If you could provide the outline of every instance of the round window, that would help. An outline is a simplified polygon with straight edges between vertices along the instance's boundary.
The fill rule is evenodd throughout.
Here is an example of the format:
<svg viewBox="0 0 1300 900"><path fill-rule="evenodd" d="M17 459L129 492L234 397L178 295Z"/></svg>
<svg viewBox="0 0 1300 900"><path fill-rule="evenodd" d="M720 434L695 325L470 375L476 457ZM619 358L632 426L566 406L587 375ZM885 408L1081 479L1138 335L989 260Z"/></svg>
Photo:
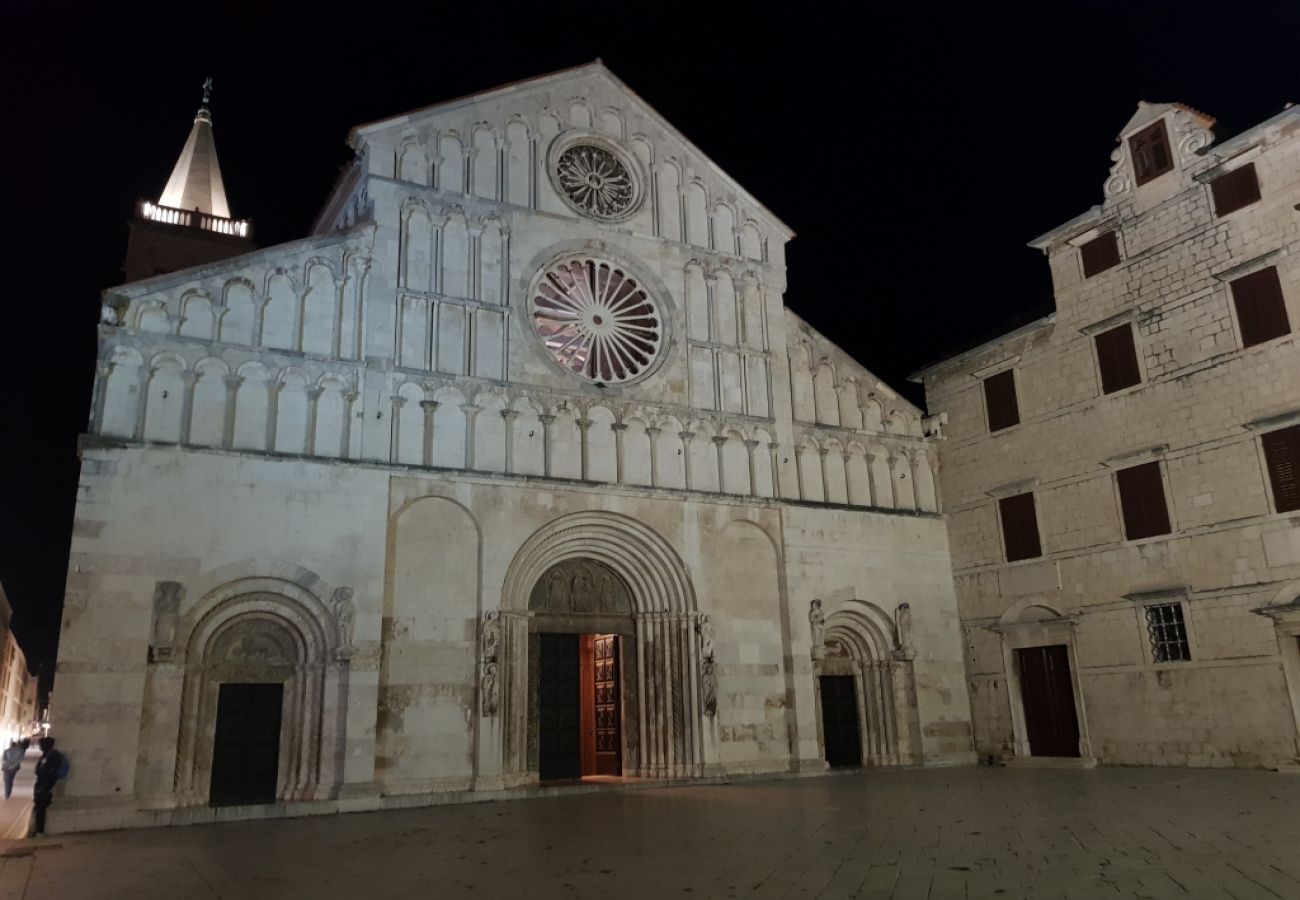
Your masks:
<svg viewBox="0 0 1300 900"><path fill-rule="evenodd" d="M631 381L647 373L662 351L664 330L661 312L644 287L614 264L597 258L568 259L550 266L538 280L531 301L531 318L535 331L550 356L565 369L591 382L613 384Z"/></svg>
<svg viewBox="0 0 1300 900"><path fill-rule="evenodd" d="M622 147L605 137L587 133L564 133L551 145L548 168L553 185L567 204L576 211L594 219L613 222L625 219L635 213L641 204L644 189L638 165Z"/></svg>

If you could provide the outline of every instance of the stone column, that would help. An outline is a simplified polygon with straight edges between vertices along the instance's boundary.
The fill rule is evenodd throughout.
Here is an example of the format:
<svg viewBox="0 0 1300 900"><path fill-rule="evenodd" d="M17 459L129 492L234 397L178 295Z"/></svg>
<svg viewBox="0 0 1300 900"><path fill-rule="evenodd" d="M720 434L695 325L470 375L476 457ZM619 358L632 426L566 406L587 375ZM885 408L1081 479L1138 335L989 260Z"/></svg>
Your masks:
<svg viewBox="0 0 1300 900"><path fill-rule="evenodd" d="M852 454L847 450L843 450L841 454L843 461L845 476L846 498L846 502L851 505L860 505L857 501L853 487L853 480L850 473L849 462Z"/></svg>
<svg viewBox="0 0 1300 900"><path fill-rule="evenodd" d="M356 391L349 391L343 395L344 403L344 414L341 441L341 456L347 459L350 455L350 445L354 404L360 394Z"/></svg>
<svg viewBox="0 0 1300 900"><path fill-rule="evenodd" d="M101 435L109 381L115 366L110 362L100 362L97 366L97 376L94 388L91 429L92 433Z"/></svg>
<svg viewBox="0 0 1300 900"><path fill-rule="evenodd" d="M624 482L624 435L628 426L622 422L616 422L611 425L611 429L614 433L616 448L616 475L615 482L620 484Z"/></svg>
<svg viewBox="0 0 1300 900"><path fill-rule="evenodd" d="M224 382L226 386L226 400L224 413L222 437L222 447L229 450L233 445L237 394L240 386L245 381L243 377L234 374L224 376Z"/></svg>
<svg viewBox="0 0 1300 900"><path fill-rule="evenodd" d="M693 487L692 482L691 443L695 433L683 429L678 435L682 442L684 463L685 488L690 491Z"/></svg>
<svg viewBox="0 0 1300 900"><path fill-rule="evenodd" d="M552 424L556 417L552 414L542 413L538 417L543 429L544 476L552 478Z"/></svg>
<svg viewBox="0 0 1300 900"><path fill-rule="evenodd" d="M747 452L748 469L749 483L749 496L757 496L756 489L756 478L755 459L754 454L759 445L757 440L749 439L744 442Z"/></svg>
<svg viewBox="0 0 1300 900"><path fill-rule="evenodd" d="M465 416L465 469L474 469L475 422L477 415L481 408L472 403L461 404L461 409Z"/></svg>
<svg viewBox="0 0 1300 900"><path fill-rule="evenodd" d="M284 384L280 382L271 381L266 384L268 392L268 411L266 427L266 449L272 452L276 450L275 443L278 421L278 399Z"/></svg>
<svg viewBox="0 0 1300 900"><path fill-rule="evenodd" d="M507 408L499 411L504 423L504 429L505 451L504 456L506 473L512 473L514 469L513 462L513 440L514 424L519 414L517 410Z"/></svg>
<svg viewBox="0 0 1300 900"><path fill-rule="evenodd" d="M725 455L724 449L728 439L727 435L718 435L711 438L715 446L718 474L718 489L720 493L727 493L727 489L724 460Z"/></svg>
<svg viewBox="0 0 1300 900"><path fill-rule="evenodd" d="M650 424L646 429L650 447L650 482L652 487L658 487L657 441L657 437L661 429Z"/></svg>
<svg viewBox="0 0 1300 900"><path fill-rule="evenodd" d="M156 369L145 364L139 367L137 377L138 388L137 393L135 422L133 436L134 440L139 441L143 440L147 410L147 403L149 386Z"/></svg>
<svg viewBox="0 0 1300 900"><path fill-rule="evenodd" d="M390 463L396 463L400 462L400 444L401 410L406 402L406 398L394 393L390 398L391 407L390 442Z"/></svg>
<svg viewBox="0 0 1300 900"><path fill-rule="evenodd" d="M898 494L895 482L895 465L898 458L897 453L890 451L887 456L887 463L889 472L890 504L892 508L898 508Z"/></svg>
<svg viewBox="0 0 1300 900"><path fill-rule="evenodd" d="M780 444L774 441L767 444L767 448L769 452L772 482L773 497L778 498L782 496L780 486L779 463L778 453Z"/></svg>
<svg viewBox="0 0 1300 900"><path fill-rule="evenodd" d="M592 423L590 419L580 418L575 421L580 433L580 477L584 480L588 480L588 430Z"/></svg>
<svg viewBox="0 0 1300 900"><path fill-rule="evenodd" d="M419 403L423 416L423 440L422 455L423 465L427 467L433 465L435 416L439 401L424 400Z"/></svg>
<svg viewBox="0 0 1300 900"><path fill-rule="evenodd" d="M191 442L191 436L195 389L198 378L198 374L192 370L186 370L182 376L185 388L182 411L180 443L188 446Z"/></svg>
<svg viewBox="0 0 1300 900"><path fill-rule="evenodd" d="M324 390L318 386L313 386L307 390L308 404L307 422L305 440L305 454L313 457L316 453L315 447L317 426L318 402Z"/></svg>
<svg viewBox="0 0 1300 900"><path fill-rule="evenodd" d="M875 454L871 452L871 448L867 448L864 452L864 460L867 470L867 482L868 484L870 507L879 507L879 503L877 497L877 490L875 482L875 475L874 462Z"/></svg>
<svg viewBox="0 0 1300 900"><path fill-rule="evenodd" d="M825 447L818 447L817 452L819 459L819 463L823 492L823 502L830 502L829 491L829 482L826 465L826 461L829 450Z"/></svg>

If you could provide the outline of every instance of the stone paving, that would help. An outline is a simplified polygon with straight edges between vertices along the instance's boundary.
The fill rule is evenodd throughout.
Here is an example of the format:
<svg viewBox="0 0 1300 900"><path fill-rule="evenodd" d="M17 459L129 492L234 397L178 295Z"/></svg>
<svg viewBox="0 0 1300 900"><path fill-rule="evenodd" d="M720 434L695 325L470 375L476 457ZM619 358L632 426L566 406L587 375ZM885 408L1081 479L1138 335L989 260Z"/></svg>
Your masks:
<svg viewBox="0 0 1300 900"><path fill-rule="evenodd" d="M1143 769L1064 770L968 768L951 770L885 771L727 786L622 790L530 800L446 806L407 811L60 837L8 844L0 871L0 900L12 898L168 898L460 898L844 898L1206 898L1300 898L1300 776L1258 771Z"/></svg>

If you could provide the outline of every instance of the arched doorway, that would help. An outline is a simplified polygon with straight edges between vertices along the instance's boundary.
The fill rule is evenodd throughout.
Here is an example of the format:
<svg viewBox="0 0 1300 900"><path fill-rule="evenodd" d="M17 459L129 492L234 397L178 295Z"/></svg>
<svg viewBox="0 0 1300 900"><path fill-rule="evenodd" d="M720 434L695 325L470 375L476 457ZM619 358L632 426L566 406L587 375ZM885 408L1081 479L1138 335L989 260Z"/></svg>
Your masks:
<svg viewBox="0 0 1300 900"><path fill-rule="evenodd" d="M272 579L249 579L223 587L204 600L182 628L184 676L175 784L177 797L185 805L225 805L327 799L337 794L345 729L351 597L336 591L332 609L298 586Z"/></svg>
<svg viewBox="0 0 1300 900"><path fill-rule="evenodd" d="M899 628L884 611L865 601L847 600L824 620L824 643L813 650L819 709L819 730L825 759L831 765L889 766L921 763L919 718L911 658L910 637L900 638ZM911 614L904 605L898 614L905 619Z"/></svg>
<svg viewBox="0 0 1300 900"><path fill-rule="evenodd" d="M530 594L530 654L538 663L529 669L530 722L536 723L529 736L536 741L537 770L542 781L598 775L624 775L623 761L635 755L627 750L638 743L636 682L636 633L631 592L621 578L608 566L593 559L577 558L555 564L538 581Z"/></svg>
<svg viewBox="0 0 1300 900"><path fill-rule="evenodd" d="M663 538L640 522L613 513L585 512L562 517L539 530L518 551L506 576L500 619L500 669L504 773L527 782L541 778L541 688L568 680L565 703L573 716L573 681L582 689L581 671L573 672L582 665L583 638L554 638L547 635L605 636L604 650L618 658L604 660L605 680L605 714L617 714L619 728L616 739L606 730L605 741L617 740L617 768L624 775L642 777L685 777L699 774L702 765L704 700L701 687L701 644L694 593L681 560ZM589 645L594 672L601 645L592 638ZM543 651L551 673L549 682L542 677Z"/></svg>

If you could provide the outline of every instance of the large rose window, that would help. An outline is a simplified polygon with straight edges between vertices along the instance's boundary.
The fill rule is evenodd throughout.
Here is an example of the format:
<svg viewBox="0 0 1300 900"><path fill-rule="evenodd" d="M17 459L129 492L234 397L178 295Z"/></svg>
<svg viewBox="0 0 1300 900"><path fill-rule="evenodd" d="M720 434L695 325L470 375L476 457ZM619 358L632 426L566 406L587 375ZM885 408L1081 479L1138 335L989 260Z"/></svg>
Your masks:
<svg viewBox="0 0 1300 900"><path fill-rule="evenodd" d="M557 181L572 204L596 218L617 218L628 212L635 198L635 187L632 177L624 163L607 149L589 144L578 144L568 148L561 153L557 162Z"/></svg>
<svg viewBox="0 0 1300 900"><path fill-rule="evenodd" d="M630 381L648 372L660 354L663 343L662 314L643 286L608 261L583 258L560 262L547 269L536 284L531 303L532 326L551 357L565 369L591 382L614 384Z"/></svg>

